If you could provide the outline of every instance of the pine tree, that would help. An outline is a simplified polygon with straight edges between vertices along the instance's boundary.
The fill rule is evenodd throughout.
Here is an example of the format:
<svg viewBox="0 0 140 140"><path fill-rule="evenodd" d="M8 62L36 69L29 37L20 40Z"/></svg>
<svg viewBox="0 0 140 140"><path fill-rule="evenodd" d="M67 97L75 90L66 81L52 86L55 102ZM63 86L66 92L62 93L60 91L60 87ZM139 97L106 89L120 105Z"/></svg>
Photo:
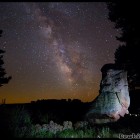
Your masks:
<svg viewBox="0 0 140 140"><path fill-rule="evenodd" d="M128 72L128 76L129 84L130 86L140 82L140 70L139 66L140 54L140 21L138 20L138 16L137 16L140 11L139 5L138 3L128 2L126 3L118 1L119 2L108 2L107 4L109 11L109 19L113 22L115 23L115 28L121 30L121 33L119 37L117 35L116 39L123 43L123 45L121 45L116 49L115 54L115 63L117 64L121 64L125 65Z"/></svg>
<svg viewBox="0 0 140 140"><path fill-rule="evenodd" d="M4 53L6 52L0 49L0 87L4 85L2 84L7 84L11 78L11 76L7 77L5 77L6 73L4 68L3 67L4 62L3 59L3 53ZM2 31L1 29L0 32L0 36L1 38Z"/></svg>

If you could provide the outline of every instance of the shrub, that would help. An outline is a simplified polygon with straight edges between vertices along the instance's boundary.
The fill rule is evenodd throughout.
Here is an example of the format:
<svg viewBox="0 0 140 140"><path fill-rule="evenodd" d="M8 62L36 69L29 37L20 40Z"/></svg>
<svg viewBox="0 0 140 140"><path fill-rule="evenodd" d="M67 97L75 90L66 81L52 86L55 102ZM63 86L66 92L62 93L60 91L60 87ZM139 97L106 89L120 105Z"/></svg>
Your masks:
<svg viewBox="0 0 140 140"><path fill-rule="evenodd" d="M65 130L64 130L58 133L57 136L59 138L78 138L78 135L75 130L69 129Z"/></svg>
<svg viewBox="0 0 140 140"><path fill-rule="evenodd" d="M42 129L41 125L37 124L38 125L33 125L27 129L29 130L25 132L28 132L23 136L26 138L53 138L54 136L55 135L51 132L47 131L44 129Z"/></svg>
<svg viewBox="0 0 140 140"><path fill-rule="evenodd" d="M28 132L27 126L28 128L31 124L31 119L29 113L27 112L28 111L23 108L25 107L17 107L14 109L12 109L9 115L8 126L9 131L10 131L12 136L17 137L23 137L25 134L27 130Z"/></svg>
<svg viewBox="0 0 140 140"><path fill-rule="evenodd" d="M97 128L97 133L96 137L99 138L118 138L118 135L120 135L116 132L110 129L110 127L104 126L100 128Z"/></svg>
<svg viewBox="0 0 140 140"><path fill-rule="evenodd" d="M47 113L43 115L39 115L41 116L40 119L40 123L45 124L43 123L47 124L49 121L49 115Z"/></svg>
<svg viewBox="0 0 140 140"><path fill-rule="evenodd" d="M85 134L80 136L83 136L79 138L95 138L95 134L96 134L94 127L93 129L85 129L84 133Z"/></svg>

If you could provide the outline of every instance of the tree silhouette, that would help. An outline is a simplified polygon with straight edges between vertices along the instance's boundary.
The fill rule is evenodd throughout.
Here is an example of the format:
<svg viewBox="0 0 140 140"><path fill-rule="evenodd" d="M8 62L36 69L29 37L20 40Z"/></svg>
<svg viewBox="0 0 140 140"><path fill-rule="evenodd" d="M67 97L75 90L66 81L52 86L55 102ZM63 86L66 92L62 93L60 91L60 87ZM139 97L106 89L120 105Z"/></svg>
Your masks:
<svg viewBox="0 0 140 140"><path fill-rule="evenodd" d="M119 37L118 36L116 37L117 39L118 40L123 43L123 44L118 47L115 52L115 63L118 64L124 64L128 72L128 76L129 84L131 85L135 85L136 83L140 83L140 70L139 66L140 54L139 55L140 49L140 21L139 21L137 16L140 11L139 4L135 2L136 3L130 2L125 3L118 1L115 2L107 2L107 4L109 11L109 19L113 22L115 23L115 28L121 30L121 33Z"/></svg>
<svg viewBox="0 0 140 140"><path fill-rule="evenodd" d="M3 59L3 53L4 53L6 52L0 49L0 87L4 85L2 84L7 84L11 78L11 76L7 77L5 77L6 73L4 68L3 67L4 62ZM1 38L2 31L1 29L0 32L0 36Z"/></svg>

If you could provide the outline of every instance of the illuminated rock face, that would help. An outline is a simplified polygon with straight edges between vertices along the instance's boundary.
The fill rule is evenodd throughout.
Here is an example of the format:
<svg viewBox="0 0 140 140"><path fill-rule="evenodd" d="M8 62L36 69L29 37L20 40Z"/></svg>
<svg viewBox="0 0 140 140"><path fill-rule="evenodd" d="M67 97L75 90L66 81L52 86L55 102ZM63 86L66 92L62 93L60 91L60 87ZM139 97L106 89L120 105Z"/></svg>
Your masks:
<svg viewBox="0 0 140 140"><path fill-rule="evenodd" d="M87 114L87 117L88 121L94 124L95 123L104 123L116 121L122 116L122 117L126 114L128 114L128 108L130 104L130 99L128 90L127 73L126 71L121 68L121 67L114 64L107 64L103 66L101 70L102 72L102 79L100 85L100 92L99 96L95 99L91 108Z"/></svg>

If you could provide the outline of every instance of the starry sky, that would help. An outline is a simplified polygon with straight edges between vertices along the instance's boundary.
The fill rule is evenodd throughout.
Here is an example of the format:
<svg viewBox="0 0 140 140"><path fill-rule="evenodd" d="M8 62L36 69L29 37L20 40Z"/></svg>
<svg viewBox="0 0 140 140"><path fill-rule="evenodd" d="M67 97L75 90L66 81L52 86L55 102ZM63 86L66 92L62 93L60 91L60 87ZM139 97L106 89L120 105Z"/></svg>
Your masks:
<svg viewBox="0 0 140 140"><path fill-rule="evenodd" d="M100 70L103 65L107 63L114 63L114 53L119 44L115 37L119 35L120 31L114 28L114 24L108 20L108 10L105 2L38 2L34 3L30 2L4 2L0 4L0 27L3 31L2 37L0 39L0 49L7 51L4 55L4 67L8 75L12 76L12 80L7 84L0 88L0 100L6 97L6 103L24 103L41 99L79 99L84 102L91 101L99 94L99 88L101 77L101 72Z"/></svg>

